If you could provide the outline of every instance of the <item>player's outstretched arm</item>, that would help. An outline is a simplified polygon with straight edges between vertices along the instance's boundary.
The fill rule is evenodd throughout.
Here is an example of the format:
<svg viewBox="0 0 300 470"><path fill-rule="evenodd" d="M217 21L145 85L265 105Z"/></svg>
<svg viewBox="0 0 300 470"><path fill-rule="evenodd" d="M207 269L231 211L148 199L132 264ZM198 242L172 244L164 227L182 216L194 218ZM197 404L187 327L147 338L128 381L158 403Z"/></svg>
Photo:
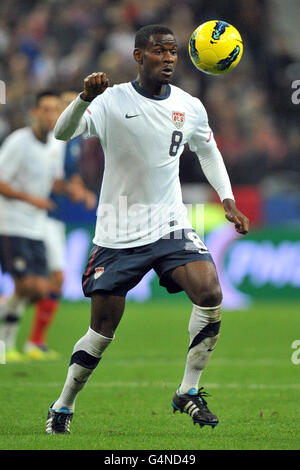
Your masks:
<svg viewBox="0 0 300 470"><path fill-rule="evenodd" d="M245 234L248 233L249 227L249 221L246 216L239 211L236 207L229 177L221 154L217 147L215 146L207 152L197 153L201 166L206 177L209 182L219 195L221 201L222 201L225 212L225 216L230 222L234 223L236 231L241 234Z"/></svg>
<svg viewBox="0 0 300 470"><path fill-rule="evenodd" d="M73 101L70 104L62 113L58 119L55 126L54 131L55 138L59 140L67 141L75 137L84 133L87 129L87 123L83 116L83 115L90 103L97 96L103 93L108 86L108 80L106 74L101 72L97 72L90 75L84 79L84 83L83 92Z"/></svg>

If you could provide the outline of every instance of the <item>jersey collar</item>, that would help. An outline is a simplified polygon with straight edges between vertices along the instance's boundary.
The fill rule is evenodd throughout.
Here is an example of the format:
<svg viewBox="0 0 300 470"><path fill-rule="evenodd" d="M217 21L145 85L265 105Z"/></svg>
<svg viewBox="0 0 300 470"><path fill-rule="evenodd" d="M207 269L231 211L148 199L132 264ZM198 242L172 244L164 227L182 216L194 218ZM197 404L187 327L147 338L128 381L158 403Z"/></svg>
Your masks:
<svg viewBox="0 0 300 470"><path fill-rule="evenodd" d="M166 86L166 91L164 95L152 95L143 90L139 85L136 80L135 80L131 82L131 83L133 87L138 93L147 98L149 98L155 100L162 100L167 99L170 95L171 91L171 87L168 83Z"/></svg>

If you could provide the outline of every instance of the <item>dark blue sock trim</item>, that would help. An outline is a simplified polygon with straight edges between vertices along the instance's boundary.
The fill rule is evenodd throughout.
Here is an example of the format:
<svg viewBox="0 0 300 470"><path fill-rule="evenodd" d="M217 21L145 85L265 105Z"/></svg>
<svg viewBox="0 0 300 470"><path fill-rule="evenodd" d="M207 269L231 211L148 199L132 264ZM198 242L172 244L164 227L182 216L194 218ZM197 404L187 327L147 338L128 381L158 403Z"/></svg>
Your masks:
<svg viewBox="0 0 300 470"><path fill-rule="evenodd" d="M17 323L19 320L19 316L15 315L17 314L12 313L8 313L3 319L3 322L6 323Z"/></svg>
<svg viewBox="0 0 300 470"><path fill-rule="evenodd" d="M78 364L83 367L89 369L95 369L99 362L101 358L98 358L90 354L83 350L79 350L72 354L69 366L70 366L74 363Z"/></svg>
<svg viewBox="0 0 300 470"><path fill-rule="evenodd" d="M49 297L50 299L55 300L59 300L61 298L61 294L56 293L52 292L50 292Z"/></svg>
<svg viewBox="0 0 300 470"><path fill-rule="evenodd" d="M189 350L197 345L205 339L204 338L217 336L218 333L220 328L221 321L217 321L219 322L210 323L207 325L196 335L188 349Z"/></svg>

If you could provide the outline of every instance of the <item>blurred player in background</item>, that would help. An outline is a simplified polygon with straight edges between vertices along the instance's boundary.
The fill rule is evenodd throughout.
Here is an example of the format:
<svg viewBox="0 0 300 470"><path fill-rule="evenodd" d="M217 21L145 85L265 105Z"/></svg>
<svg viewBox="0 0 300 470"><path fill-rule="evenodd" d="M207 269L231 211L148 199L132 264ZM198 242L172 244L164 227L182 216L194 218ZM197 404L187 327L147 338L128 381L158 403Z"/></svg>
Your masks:
<svg viewBox="0 0 300 470"><path fill-rule="evenodd" d="M47 348L47 333L50 326L58 309L64 280L63 270L64 268L64 253L66 240L64 216L61 209L64 196L53 192L50 197L55 204L55 209L48 212L44 234L44 241L46 248L47 265L50 275L50 290L49 295L43 298L37 303L29 338L25 346L25 355L31 359L54 359L59 355L54 351ZM64 163L64 178L72 188L73 202L84 203L88 210L94 209L96 205L96 198L95 194L87 189L79 173L79 162L82 153L81 142L81 137L77 136L66 144ZM76 91L69 90L62 93L60 97L61 101L61 112L79 95Z"/></svg>
<svg viewBox="0 0 300 470"><path fill-rule="evenodd" d="M36 103L32 112L32 126L23 128L15 131L6 138L0 150L0 261L3 272L8 272L12 275L15 286L14 292L6 301L1 310L2 323L0 333L0 338L6 343L6 358L7 362L22 360L22 355L16 350L16 337L18 329L19 321L27 305L47 295L49 290L49 282L44 240L44 227L47 211L54 209L54 203L48 198L54 185L59 190L64 190L65 186L63 182L63 157L65 150L65 144L56 140L53 136L52 131L60 111L60 99L56 92L46 91L37 96Z"/></svg>
<svg viewBox="0 0 300 470"><path fill-rule="evenodd" d="M171 294L184 290L193 304L189 325L190 342L183 379L172 399L173 409L188 413L196 424L215 426L218 422L217 416L208 409L203 388L197 389L200 377L216 345L221 321L221 307L222 295L215 267L207 248L188 221L182 199L179 177L179 158L186 143L198 156L205 175L218 194L223 205L226 218L235 225L236 231L244 235L248 230L248 220L236 207L228 174L208 123L206 111L201 102L179 88L170 85L177 61L177 44L172 30L160 25L149 25L138 30L135 40L134 58L138 66L138 77L132 82L108 87L108 79L105 73L93 73L84 80L84 91L66 109L59 118L55 127L56 138L68 140L78 135L99 137L105 154L105 167L98 210L94 243L83 279L84 294L91 298L91 320L89 330L74 346L66 380L60 396L49 408L46 429L48 434L69 433L77 396L98 364L105 350L114 338L116 329L124 313L126 293L153 267L160 278L160 282ZM119 210L125 196L128 210Z"/></svg>

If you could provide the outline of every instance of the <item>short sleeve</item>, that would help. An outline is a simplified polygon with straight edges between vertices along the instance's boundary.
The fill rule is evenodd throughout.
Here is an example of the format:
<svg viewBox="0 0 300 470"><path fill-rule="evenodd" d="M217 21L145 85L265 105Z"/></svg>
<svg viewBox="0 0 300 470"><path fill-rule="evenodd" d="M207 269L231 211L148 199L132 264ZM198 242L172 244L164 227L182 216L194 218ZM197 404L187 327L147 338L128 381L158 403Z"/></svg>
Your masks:
<svg viewBox="0 0 300 470"><path fill-rule="evenodd" d="M102 141L105 137L106 115L108 107L108 102L110 93L110 89L108 89L100 95L95 98L87 108L84 114L84 116L87 126L87 130L82 134L83 138L93 137L97 137Z"/></svg>
<svg viewBox="0 0 300 470"><path fill-rule="evenodd" d="M21 164L22 154L21 149L23 148L19 144L19 138L16 134L12 134L6 138L2 145L0 149L0 179L2 182L9 183L13 181L15 175L18 171L19 167Z"/></svg>
<svg viewBox="0 0 300 470"><path fill-rule="evenodd" d="M198 98L194 98L195 108L195 126L194 131L191 136L188 140L188 144L191 151L198 153L204 152L208 152L217 146L214 138L212 130L209 125L207 113L203 105Z"/></svg>

